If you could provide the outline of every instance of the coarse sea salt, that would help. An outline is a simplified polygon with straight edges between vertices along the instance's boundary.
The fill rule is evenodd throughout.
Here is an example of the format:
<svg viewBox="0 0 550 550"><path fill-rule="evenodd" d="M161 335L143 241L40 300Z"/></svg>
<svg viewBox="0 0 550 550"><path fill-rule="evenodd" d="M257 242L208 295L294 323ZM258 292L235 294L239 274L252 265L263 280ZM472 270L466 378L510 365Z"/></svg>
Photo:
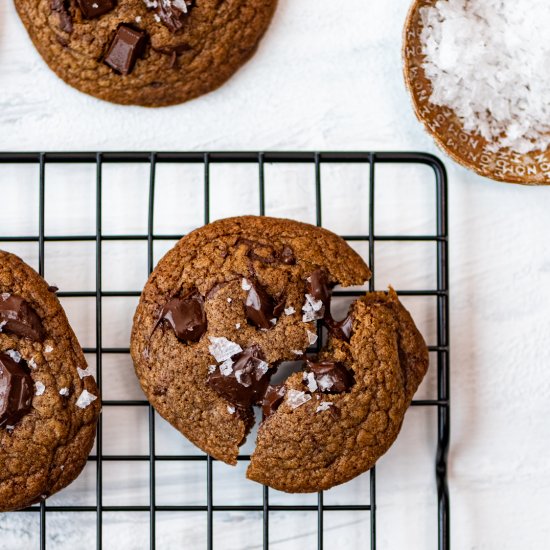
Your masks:
<svg viewBox="0 0 550 550"><path fill-rule="evenodd" d="M241 352L242 350L241 346L231 341L224 337L209 337L211 344L208 348L210 352L218 362L222 362Z"/></svg>
<svg viewBox="0 0 550 550"><path fill-rule="evenodd" d="M450 108L458 116L466 132L476 132L487 140L491 151L507 148L522 154L537 150L546 150L550 144L550 42L547 37L550 26L550 5L547 0L517 0L513 2L498 0L439 0L432 6L425 7L420 10L423 27L421 34L422 49L425 56L423 67L433 89L430 100L434 104Z"/></svg>

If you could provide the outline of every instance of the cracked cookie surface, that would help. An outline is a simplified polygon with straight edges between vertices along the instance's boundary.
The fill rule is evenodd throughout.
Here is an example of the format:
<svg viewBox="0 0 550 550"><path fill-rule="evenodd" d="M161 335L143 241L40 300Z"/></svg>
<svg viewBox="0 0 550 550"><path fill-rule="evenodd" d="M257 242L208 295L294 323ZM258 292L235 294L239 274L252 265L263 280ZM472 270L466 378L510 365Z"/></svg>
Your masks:
<svg viewBox="0 0 550 550"><path fill-rule="evenodd" d="M345 286L363 284L370 276L370 272L359 255L337 236L323 229L295 221L263 217L246 216L217 221L188 234L161 260L144 288L134 319L131 350L137 375L147 397L159 413L196 445L219 460L235 465L239 449L255 420L250 405L258 396L255 384L245 386L239 382L249 383L247 369L262 373L263 362L271 372L280 362L300 359L317 335L315 323L303 321L304 296L308 286L307 278L318 268L327 269L332 283ZM207 326L198 341L181 341L169 321L159 323L159 317L166 313L166 304L178 296L186 296L195 291L203 297ZM253 303L247 307L248 298L258 299L265 311L269 304L268 328L262 326L263 317ZM244 363L238 349L248 352L249 358L242 370L231 371ZM230 376L222 376L228 366ZM254 288L264 297L258 298Z"/></svg>
<svg viewBox="0 0 550 550"><path fill-rule="evenodd" d="M268 27L276 6L276 0L117 0L14 0L18 12L36 48L53 71L67 83L83 92L111 102L155 107L181 103L216 89L253 55L261 38Z"/></svg>
<svg viewBox="0 0 550 550"><path fill-rule="evenodd" d="M93 445L100 408L100 401L97 386L87 367L84 356L54 290L35 271L16 256L0 250L0 512L23 508L57 492L73 481L82 470ZM22 385L28 394L27 402L13 400Z"/></svg>
<svg viewBox="0 0 550 550"><path fill-rule="evenodd" d="M371 468L388 449L397 437L410 402L428 367L428 352L423 339L409 314L399 301L394 291L370 293L353 303L353 332L349 344L332 336L318 358L340 362L353 372L354 382L348 392L329 395L315 391L310 394L312 398L294 408L288 396L290 392L304 391L301 373L294 374L285 382L286 397L275 412L260 426L256 445L246 477L277 489L288 492L314 492L327 489L347 481Z"/></svg>

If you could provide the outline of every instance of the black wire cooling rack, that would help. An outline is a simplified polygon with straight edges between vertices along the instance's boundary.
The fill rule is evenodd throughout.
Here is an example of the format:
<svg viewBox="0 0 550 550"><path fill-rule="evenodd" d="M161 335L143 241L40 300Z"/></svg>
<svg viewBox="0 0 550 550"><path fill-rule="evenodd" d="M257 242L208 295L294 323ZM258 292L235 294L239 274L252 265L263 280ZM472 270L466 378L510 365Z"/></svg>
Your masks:
<svg viewBox="0 0 550 550"><path fill-rule="evenodd" d="M95 297L96 321L96 347L83 350L95 354L98 385L102 385L102 358L104 354L128 354L128 348L109 348L102 345L102 297L138 296L138 292L110 292L102 289L102 246L105 241L147 241L147 270L153 270L153 245L156 240L175 240L182 235L155 235L153 223L155 194L156 168L159 163L190 163L203 165L204 223L208 223L210 218L211 166L217 163L242 163L255 165L258 171L259 203L260 214L265 214L265 165L281 163L309 164L316 175L314 192L316 223L322 225L321 166L329 164L363 164L369 168L369 194L368 221L369 233L364 235L342 236L349 241L360 241L368 244L368 261L373 274L368 286L373 291L376 271L375 243L381 241L404 242L434 242L436 247L437 261L436 289L397 291L402 296L433 296L437 302L437 341L428 347L437 359L437 399L414 400L413 406L437 408L437 452L435 462L438 514L438 549L450 549L450 508L447 481L447 458L450 424L448 244L447 200L447 180L445 168L438 158L424 153L363 152L351 153L273 152L206 153L192 152L106 153L0 153L0 164L33 164L39 167L38 235L3 236L0 223L0 242L38 242L39 254L39 272L44 274L45 242L91 241L95 243L96 275L95 292L59 292L60 297ZM206 545L208 550L214 549L214 512L258 512L262 514L263 523L261 544L265 550L269 548L270 511L308 511L317 513L317 549L322 550L324 546L324 513L328 511L361 511L370 515L370 532L364 533L364 548L377 549L376 514L376 468L370 471L369 505L325 505L322 492L317 496L317 505L270 505L270 490L264 487L261 505L215 505L213 497L213 459L203 455L162 456L155 452L155 418L153 409L143 400L103 400L103 408L127 406L149 407L149 454L116 456L103 454L102 420L99 424L95 455L89 459L96 464L96 506L54 506L45 501L25 511L39 515L39 545L41 550L47 548L46 515L53 512L90 512L96 514L96 549L101 550L104 545L103 514L109 512L147 512L150 517L149 542L144 541L142 548L159 548L156 533L156 513L169 511L206 513ZM375 235L375 203L376 167L381 164L409 164L424 165L433 169L436 203L436 235ZM46 164L84 163L96 165L96 234L80 236L45 235ZM109 163L148 163L150 168L147 234L127 235L105 235L102 231L102 166ZM155 474L157 465L165 461L200 461L205 463L206 506L161 506L156 503ZM107 506L103 504L103 462L120 460L149 462L149 506ZM360 292L338 291L340 296L355 296ZM250 456L240 456L239 460L248 460Z"/></svg>

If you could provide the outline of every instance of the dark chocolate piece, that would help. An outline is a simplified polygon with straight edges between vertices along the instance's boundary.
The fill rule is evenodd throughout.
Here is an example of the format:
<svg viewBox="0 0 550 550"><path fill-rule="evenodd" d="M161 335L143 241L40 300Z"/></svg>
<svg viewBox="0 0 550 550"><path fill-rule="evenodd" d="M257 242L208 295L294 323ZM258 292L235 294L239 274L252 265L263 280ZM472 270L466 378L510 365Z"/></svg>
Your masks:
<svg viewBox="0 0 550 550"><path fill-rule="evenodd" d="M8 355L4 353L0 353L0 427L9 426L13 426L29 413L32 407L32 399L34 391L33 381L26 363L21 358L18 364Z"/></svg>
<svg viewBox="0 0 550 550"><path fill-rule="evenodd" d="M120 25L111 44L105 57L104 62L116 71L124 75L128 75L132 70L137 60L143 53L146 41L146 35L145 31L137 30L125 25Z"/></svg>
<svg viewBox="0 0 550 550"><path fill-rule="evenodd" d="M22 298L16 295L11 295L7 294L0 294L0 332L5 332L14 334L19 337L28 338L34 341L42 341L44 337L44 331L41 320L32 307Z"/></svg>
<svg viewBox="0 0 550 550"><path fill-rule="evenodd" d="M341 363L332 361L314 362L307 360L307 369L314 374L319 390L324 393L341 393L347 391L353 385L354 381L352 373Z"/></svg>
<svg viewBox="0 0 550 550"><path fill-rule="evenodd" d="M207 321L204 309L204 300L198 292L193 292L181 298L177 297L170 299L162 310L159 320L159 322L165 321L169 323L178 339L183 341L194 342L198 342L207 329Z"/></svg>
<svg viewBox="0 0 550 550"><path fill-rule="evenodd" d="M286 388L283 383L279 385L270 385L268 386L262 402L262 406L263 418L265 419L275 412L282 402L284 398L286 392Z"/></svg>
<svg viewBox="0 0 550 550"><path fill-rule="evenodd" d="M257 283L249 283L252 285L247 295L245 303L245 310L247 318L251 323L260 328L268 329L272 327L270 320L276 317L274 312L275 306L273 300L265 290Z"/></svg>
<svg viewBox="0 0 550 550"><path fill-rule="evenodd" d="M217 369L208 377L208 385L220 395L236 406L243 407L249 407L254 404L261 402L268 386L272 373L263 359L263 355L258 345L254 345L231 357L233 363L230 373L224 374L221 369Z"/></svg>
<svg viewBox="0 0 550 550"><path fill-rule="evenodd" d="M50 9L55 12L59 15L59 25L60 29L70 34L73 30L72 18L69 9L65 0L50 0Z"/></svg>
<svg viewBox="0 0 550 550"><path fill-rule="evenodd" d="M157 0L156 13L163 24L173 33L175 33L183 28L185 19L189 10L189 6L185 0Z"/></svg>
<svg viewBox="0 0 550 550"><path fill-rule="evenodd" d="M322 269L317 269L311 274L309 282L309 292L316 300L320 300L323 304L325 308L325 315L330 315L331 289L328 278L328 275L326 271Z"/></svg>
<svg viewBox="0 0 550 550"><path fill-rule="evenodd" d="M77 0L83 15L85 19L91 19L96 18L107 13L112 10L115 6L115 0Z"/></svg>
<svg viewBox="0 0 550 550"><path fill-rule="evenodd" d="M56 286L51 285L53 286L48 286L48 291L55 294L56 293L59 291L59 288Z"/></svg>
<svg viewBox="0 0 550 550"><path fill-rule="evenodd" d="M289 265L293 265L296 263L296 259L294 255L293 251L290 247L285 245L281 254L281 260L284 264Z"/></svg>

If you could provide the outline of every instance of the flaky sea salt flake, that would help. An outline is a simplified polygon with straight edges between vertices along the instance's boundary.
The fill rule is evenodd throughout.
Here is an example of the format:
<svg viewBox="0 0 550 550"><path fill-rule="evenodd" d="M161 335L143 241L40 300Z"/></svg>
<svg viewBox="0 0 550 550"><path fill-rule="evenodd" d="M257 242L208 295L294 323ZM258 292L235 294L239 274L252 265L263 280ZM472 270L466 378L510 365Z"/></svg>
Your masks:
<svg viewBox="0 0 550 550"><path fill-rule="evenodd" d="M243 351L241 346L231 341L224 337L214 337L210 336L209 339L211 344L208 348L210 352L218 362L222 362Z"/></svg>
<svg viewBox="0 0 550 550"><path fill-rule="evenodd" d="M310 400L311 400L311 395L305 393L305 392L293 389L289 389L287 393L287 401L289 405L292 409L296 409Z"/></svg>
<svg viewBox="0 0 550 550"><path fill-rule="evenodd" d="M82 409L86 408L97 399L97 397L90 393L85 389L83 391L76 402L76 406Z"/></svg>
<svg viewBox="0 0 550 550"><path fill-rule="evenodd" d="M77 366L77 371L80 378L81 379L86 378L84 377L92 376L93 378L93 374L89 366L85 369L82 369L78 367Z"/></svg>
<svg viewBox="0 0 550 550"><path fill-rule="evenodd" d="M321 402L317 408L316 411L317 413L322 412L328 410L332 405L333 407L333 403L329 402Z"/></svg>
<svg viewBox="0 0 550 550"><path fill-rule="evenodd" d="M313 345L317 342L318 338L318 336L314 333L308 330L306 330L308 339L309 345Z"/></svg>
<svg viewBox="0 0 550 550"><path fill-rule="evenodd" d="M284 311L285 315L289 316L294 314L297 311L291 306L289 307L284 309Z"/></svg>
<svg viewBox="0 0 550 550"><path fill-rule="evenodd" d="M309 391L311 392L315 392L318 388L317 382L316 382L314 374L311 372L307 373L304 373L304 381L305 381Z"/></svg>
<svg viewBox="0 0 550 550"><path fill-rule="evenodd" d="M64 387L59 390L59 394L66 397L67 395L68 397L70 392L69 388Z"/></svg>
<svg viewBox="0 0 550 550"><path fill-rule="evenodd" d="M227 408L227 412L228 410L229 414L234 414L236 409L235 408L234 406L228 405Z"/></svg>
<svg viewBox="0 0 550 550"><path fill-rule="evenodd" d="M14 362L19 363L22 357L20 353L18 351L9 349L11 350L7 350L6 353Z"/></svg>
<svg viewBox="0 0 550 550"><path fill-rule="evenodd" d="M244 277L241 282L241 286L243 290L247 291L251 289L252 287L251 283L246 279Z"/></svg>
<svg viewBox="0 0 550 550"><path fill-rule="evenodd" d="M44 394L45 390L45 385L41 382L40 381L36 381L35 384L35 394L36 396L40 396Z"/></svg>
<svg viewBox="0 0 550 550"><path fill-rule="evenodd" d="M221 372L223 376L229 376L233 371L233 361L231 358L227 358L220 366L220 372Z"/></svg>

